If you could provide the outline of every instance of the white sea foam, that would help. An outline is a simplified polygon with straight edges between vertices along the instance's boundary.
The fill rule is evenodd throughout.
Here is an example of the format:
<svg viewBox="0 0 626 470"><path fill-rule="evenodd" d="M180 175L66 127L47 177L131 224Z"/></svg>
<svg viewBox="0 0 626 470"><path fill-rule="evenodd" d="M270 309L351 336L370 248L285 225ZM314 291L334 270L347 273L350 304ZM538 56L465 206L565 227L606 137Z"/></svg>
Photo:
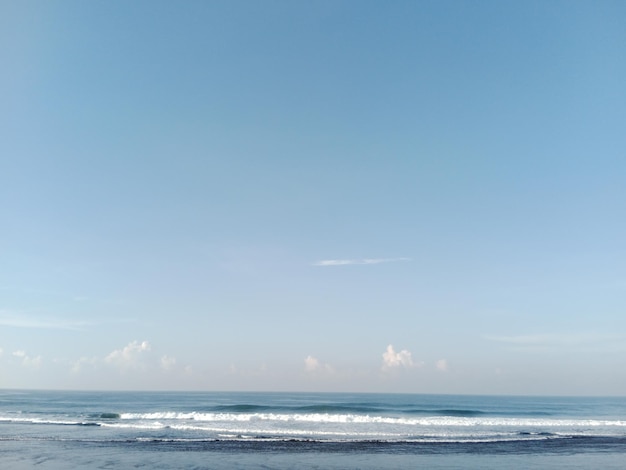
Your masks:
<svg viewBox="0 0 626 470"><path fill-rule="evenodd" d="M350 414L338 414L318 413L302 414L256 413L208 413L192 412L188 413L166 412L154 412L152 413L122 413L119 417L123 420L155 420L209 422L252 422L257 421L280 422L292 422L354 424L381 424L415 426L476 427L480 426L553 427L626 427L626 420L568 419L523 418L489 417L452 417L444 416L422 417L417 418L377 416Z"/></svg>
<svg viewBox="0 0 626 470"><path fill-rule="evenodd" d="M129 424L121 423L111 423L106 422L102 423L98 423L100 426L109 428L130 429L158 430L169 427L159 422L149 423L127 423Z"/></svg>

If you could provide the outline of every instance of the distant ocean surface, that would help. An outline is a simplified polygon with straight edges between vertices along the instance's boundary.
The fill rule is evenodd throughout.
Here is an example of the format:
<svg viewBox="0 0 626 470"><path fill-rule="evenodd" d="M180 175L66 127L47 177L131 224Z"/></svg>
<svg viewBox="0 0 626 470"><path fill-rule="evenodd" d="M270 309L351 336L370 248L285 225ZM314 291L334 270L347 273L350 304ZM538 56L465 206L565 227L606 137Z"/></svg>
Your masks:
<svg viewBox="0 0 626 470"><path fill-rule="evenodd" d="M580 398L377 394L283 393L75 392L0 390L0 469L38 469L111 468L189 469L272 468L341 469L416 468L443 469L558 469L626 469L626 398Z"/></svg>

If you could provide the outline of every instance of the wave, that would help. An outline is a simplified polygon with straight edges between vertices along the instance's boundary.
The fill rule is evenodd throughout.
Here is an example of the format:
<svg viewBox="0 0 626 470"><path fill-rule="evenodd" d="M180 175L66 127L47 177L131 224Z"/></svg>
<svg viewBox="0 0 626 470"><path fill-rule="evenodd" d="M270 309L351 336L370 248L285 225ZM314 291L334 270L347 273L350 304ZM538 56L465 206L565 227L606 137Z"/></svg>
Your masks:
<svg viewBox="0 0 626 470"><path fill-rule="evenodd" d="M484 416L551 416L548 412L517 412L489 411L474 409L467 409L445 408L441 409L425 408L412 408L400 407L396 408L381 404L373 403L346 403L342 404L324 404L289 406L271 405L273 406L251 404L219 405L202 411L206 413L231 413L262 412L287 413L289 414L298 413L309 414L313 413L346 414L389 414L435 416L459 416L463 417Z"/></svg>
<svg viewBox="0 0 626 470"><path fill-rule="evenodd" d="M120 414L116 413L102 413L100 414L95 416L96 418L105 419L120 419Z"/></svg>
<svg viewBox="0 0 626 470"><path fill-rule="evenodd" d="M288 444L305 444L324 445L328 444L351 445L379 445L383 446L404 445L419 448L424 445L436 447L440 445L446 446L443 451L447 453L450 445L468 445L472 446L487 444L521 445L526 444L533 445L533 452L539 450L534 446L540 443L555 443L565 444L580 451L582 445L587 444L591 448L611 449L626 453L626 438L622 436L549 435L534 435L528 436L521 433L515 436L461 437L439 437L383 438L358 438L354 437L338 438L283 436L277 436L258 434L234 434L230 435L226 434L215 437L191 438L165 437L148 437L100 438L15 436L0 436L0 442L13 441L50 441L79 442L91 444L116 444L127 445L152 443L157 444L182 444L186 450L190 450L192 445L265 444L269 443ZM557 449L551 445L551 450Z"/></svg>
<svg viewBox="0 0 626 470"><path fill-rule="evenodd" d="M403 412L406 413L411 414L445 416L462 417L477 417L481 416L504 417L519 417L550 416L553 414L546 412L522 412L518 411L512 412L504 412L500 411L496 412L492 411L487 411L472 409L410 409Z"/></svg>
<svg viewBox="0 0 626 470"><path fill-rule="evenodd" d="M423 409L415 409L413 410L409 410L409 413L416 414L431 414L439 416L467 417L486 416L492 414L490 413L478 410L454 409L425 410Z"/></svg>
<svg viewBox="0 0 626 470"><path fill-rule="evenodd" d="M353 438L330 438L326 439L322 438L302 437L283 437L260 435L223 434L215 438L206 439L168 438L154 438L150 437L146 438L137 438L137 442L174 443L230 442L297 442L320 443L366 443L393 444L397 443L414 444L420 444L425 443L429 444L476 443L487 443L541 441L552 439L548 436L535 436L526 438L516 437L465 438L413 438L381 439L371 438L367 439ZM572 439L568 436L554 436L553 439Z"/></svg>
<svg viewBox="0 0 626 470"><path fill-rule="evenodd" d="M241 404L235 405L221 405L209 408L206 412L215 412L217 413L230 412L240 413L245 412L273 412L296 413L381 413L389 409L384 407L364 404L321 404L309 405L287 406L274 405L270 406L263 405Z"/></svg>
<svg viewBox="0 0 626 470"><path fill-rule="evenodd" d="M12 417L10 418L0 417L0 423L11 423L28 424L51 425L74 426L100 426L101 424L96 422L84 421L77 421L59 420L51 419L29 418L20 418Z"/></svg>
<svg viewBox="0 0 626 470"><path fill-rule="evenodd" d="M211 408L211 411L222 412L236 412L234 413L243 412L255 412L266 411L277 407L273 407L264 405L240 404L235 405L222 405L216 406Z"/></svg>
<svg viewBox="0 0 626 470"><path fill-rule="evenodd" d="M244 429L229 433L224 432L217 434L213 437L197 437L143 436L119 438L94 438L23 436L0 436L0 441L17 440L55 440L66 441L126 443L135 442L179 443L210 442L300 442L323 443L405 443L409 444L430 443L475 443L529 441L535 441L551 439L570 439L574 437L595 437L593 436L575 436L546 433L515 433L495 435L461 435L457 436L443 435L406 436L400 435L386 435L382 433L338 433L318 431L310 432L305 435L300 431L292 430L284 430L279 435L270 430L251 430ZM176 428L189 429L199 429L181 426ZM125 428L123 424L109 426ZM156 429L140 426L139 429ZM169 425L163 428L170 429Z"/></svg>
<svg viewBox="0 0 626 470"><path fill-rule="evenodd" d="M329 413L343 413L352 414L375 413L382 413L389 410L387 408L380 406L364 404L354 405L356 404L320 404L316 405L300 406L292 408L293 412L306 413L320 413L324 414Z"/></svg>
<svg viewBox="0 0 626 470"><path fill-rule="evenodd" d="M421 417L399 417L353 414L315 413L214 413L192 412L153 412L149 413L123 413L119 415L121 420L157 420L180 421L213 422L243 422L260 421L283 422L333 423L344 424L381 424L419 426L509 426L582 427L626 427L626 420L576 419L533 418L493 417L463 416L453 416L449 415Z"/></svg>
<svg viewBox="0 0 626 470"><path fill-rule="evenodd" d="M291 423L300 423L308 427L320 425L348 426L355 431L363 426L397 427L408 432L413 428L474 428L478 429L502 427L524 429L546 428L551 429L579 429L610 428L617 429L626 428L626 420L588 419L564 419L535 417L527 418L450 415L417 417L413 416L389 416L362 414L328 413L270 413L258 412L220 413L164 411L144 413L116 413L108 412L90 416L86 419L71 420L52 418L13 416L0 416L0 423L24 423L37 424L91 426L160 428L167 427L174 428L181 425L192 426L201 426L204 430L207 425L212 425L232 427L235 423L252 423L256 428L263 422L279 428L289 427Z"/></svg>

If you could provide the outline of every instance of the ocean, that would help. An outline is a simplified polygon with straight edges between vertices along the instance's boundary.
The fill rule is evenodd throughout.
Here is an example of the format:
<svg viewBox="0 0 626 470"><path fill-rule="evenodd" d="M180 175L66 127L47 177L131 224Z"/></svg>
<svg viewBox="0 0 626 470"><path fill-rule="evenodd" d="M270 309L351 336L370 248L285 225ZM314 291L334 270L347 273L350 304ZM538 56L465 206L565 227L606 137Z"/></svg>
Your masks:
<svg viewBox="0 0 626 470"><path fill-rule="evenodd" d="M85 392L0 390L0 469L20 469L137 468L162 469L327 469L391 469L414 468L443 469L626 469L626 398L470 396L403 394L132 392Z"/></svg>

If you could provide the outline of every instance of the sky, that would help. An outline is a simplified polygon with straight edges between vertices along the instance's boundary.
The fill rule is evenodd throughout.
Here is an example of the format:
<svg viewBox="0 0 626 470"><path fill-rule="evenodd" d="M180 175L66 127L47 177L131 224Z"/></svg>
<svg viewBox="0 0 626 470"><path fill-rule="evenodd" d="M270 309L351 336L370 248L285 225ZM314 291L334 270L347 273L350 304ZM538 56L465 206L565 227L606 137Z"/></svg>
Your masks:
<svg viewBox="0 0 626 470"><path fill-rule="evenodd" d="M565 395L626 395L626 4L621 1L278 1L64 1L4 0L0 6L0 388L131 390L243 390Z"/></svg>

